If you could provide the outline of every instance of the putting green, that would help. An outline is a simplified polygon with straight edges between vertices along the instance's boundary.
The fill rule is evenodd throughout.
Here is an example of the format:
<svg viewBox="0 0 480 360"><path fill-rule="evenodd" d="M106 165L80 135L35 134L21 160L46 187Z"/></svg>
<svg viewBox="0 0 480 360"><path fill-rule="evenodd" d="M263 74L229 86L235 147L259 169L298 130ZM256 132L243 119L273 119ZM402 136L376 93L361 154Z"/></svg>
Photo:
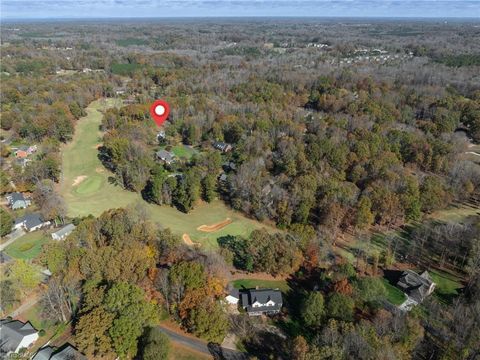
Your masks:
<svg viewBox="0 0 480 360"><path fill-rule="evenodd" d="M180 236L186 232L194 242L198 242L207 247L217 247L217 238L226 235L239 235L248 236L252 230L264 227L272 229L268 226L247 218L240 213L229 209L223 202L218 200L208 204L200 204L188 214L183 213L171 207L149 204L143 200L139 194L125 190L111 183L108 178L114 175L106 169L98 158L98 148L102 140L102 134L99 130L102 117L102 110L117 105L113 99L93 101L87 108L87 116L78 120L74 136L71 142L62 148L62 174L59 190L66 202L69 217L93 215L97 216L108 209L125 207L139 204L145 207L151 219L164 228L169 228ZM215 232L208 233L197 230L198 226L213 224L223 221L228 217L232 219L232 223Z"/></svg>
<svg viewBox="0 0 480 360"><path fill-rule="evenodd" d="M103 185L103 181L102 177L98 175L93 175L95 176L89 177L83 181L76 187L75 192L77 194L88 194L96 192L101 189L102 185Z"/></svg>

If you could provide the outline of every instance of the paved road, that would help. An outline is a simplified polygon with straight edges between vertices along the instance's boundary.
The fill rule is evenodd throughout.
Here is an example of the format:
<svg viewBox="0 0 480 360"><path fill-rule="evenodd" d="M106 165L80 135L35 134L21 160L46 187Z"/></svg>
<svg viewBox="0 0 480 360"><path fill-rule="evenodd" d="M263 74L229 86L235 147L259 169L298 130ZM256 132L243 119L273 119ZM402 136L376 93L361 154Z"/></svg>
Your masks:
<svg viewBox="0 0 480 360"><path fill-rule="evenodd" d="M181 344L189 348L200 352L204 354L212 356L216 359L241 360L246 359L245 354L230 349L222 348L218 345L208 344L200 340L185 336L160 325L160 329L173 341Z"/></svg>
<svg viewBox="0 0 480 360"><path fill-rule="evenodd" d="M26 232L22 229L18 229L14 231L5 237L9 239L7 241L1 244L0 245L0 251L4 250L7 247L20 237L24 235L25 233Z"/></svg>
<svg viewBox="0 0 480 360"><path fill-rule="evenodd" d="M175 342L179 343L197 351L210 355L210 352L207 345L204 342L182 335L162 326L160 328L169 338Z"/></svg>

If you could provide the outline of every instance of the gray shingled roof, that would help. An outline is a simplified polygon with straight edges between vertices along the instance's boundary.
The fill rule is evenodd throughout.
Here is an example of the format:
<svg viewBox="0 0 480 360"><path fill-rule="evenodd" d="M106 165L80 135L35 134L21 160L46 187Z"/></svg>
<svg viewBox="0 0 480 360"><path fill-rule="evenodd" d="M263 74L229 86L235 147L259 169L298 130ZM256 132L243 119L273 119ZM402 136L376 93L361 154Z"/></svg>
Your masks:
<svg viewBox="0 0 480 360"><path fill-rule="evenodd" d="M281 292L280 290L264 289L259 290L251 289L244 292L242 291L242 305L246 308L247 312L256 312L265 311L280 310L282 306L283 302ZM262 304L266 303L271 300L276 304L274 306L270 306L252 307L252 304L257 301Z"/></svg>
<svg viewBox="0 0 480 360"><path fill-rule="evenodd" d="M68 344L67 345L67 346L62 349L51 357L50 360L86 360L87 358L72 346Z"/></svg>
<svg viewBox="0 0 480 360"><path fill-rule="evenodd" d="M53 352L56 349L50 346L46 346L38 351L32 359L33 360L48 360L50 359Z"/></svg>
<svg viewBox="0 0 480 360"><path fill-rule="evenodd" d="M11 351L15 351L21 342L24 337L33 334L37 332L29 322L24 323L18 320L11 320L5 319L0 321L0 340L1 338L0 347L1 351L7 353Z"/></svg>
<svg viewBox="0 0 480 360"><path fill-rule="evenodd" d="M156 152L156 156L162 160L166 161L170 161L169 162L173 160L175 156L174 154L165 150L160 150Z"/></svg>
<svg viewBox="0 0 480 360"><path fill-rule="evenodd" d="M15 221L15 225L25 222L25 228L30 229L43 223L43 221L41 215L37 213L32 213L34 214L26 214L26 215L16 219Z"/></svg>
<svg viewBox="0 0 480 360"><path fill-rule="evenodd" d="M423 272L421 275L411 270L405 270L402 275L397 284L398 288L399 287L412 298L418 302L422 302L427 294L430 287L433 282L429 275L427 271Z"/></svg>
<svg viewBox="0 0 480 360"><path fill-rule="evenodd" d="M13 203L15 203L17 201L25 201L25 199L22 193L16 192L10 194L12 204Z"/></svg>
<svg viewBox="0 0 480 360"><path fill-rule="evenodd" d="M75 225L73 224L67 224L62 228L52 234L52 235L54 234L59 237L61 238L69 234L75 229Z"/></svg>
<svg viewBox="0 0 480 360"><path fill-rule="evenodd" d="M37 354L31 360L86 360L87 358L72 346L68 343L59 349L49 346L46 347L37 352Z"/></svg>
<svg viewBox="0 0 480 360"><path fill-rule="evenodd" d="M12 260L13 259L4 252L5 251L0 251L0 264L3 264L8 262Z"/></svg>

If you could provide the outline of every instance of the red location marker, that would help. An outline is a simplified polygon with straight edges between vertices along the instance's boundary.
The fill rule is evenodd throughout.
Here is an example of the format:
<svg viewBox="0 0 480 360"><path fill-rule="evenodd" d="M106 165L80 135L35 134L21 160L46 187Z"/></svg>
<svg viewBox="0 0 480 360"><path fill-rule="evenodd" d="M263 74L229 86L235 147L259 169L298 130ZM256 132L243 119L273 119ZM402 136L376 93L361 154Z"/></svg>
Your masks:
<svg viewBox="0 0 480 360"><path fill-rule="evenodd" d="M163 100L157 100L151 105L150 109L150 113L156 124L160 127L168 117L170 110L169 104Z"/></svg>

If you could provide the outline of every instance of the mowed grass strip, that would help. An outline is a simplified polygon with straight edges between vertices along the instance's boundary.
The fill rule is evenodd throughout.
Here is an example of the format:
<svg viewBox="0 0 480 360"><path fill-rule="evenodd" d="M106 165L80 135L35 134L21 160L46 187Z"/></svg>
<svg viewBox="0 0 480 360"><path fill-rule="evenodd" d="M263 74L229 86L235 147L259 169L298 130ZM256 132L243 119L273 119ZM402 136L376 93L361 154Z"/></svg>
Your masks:
<svg viewBox="0 0 480 360"><path fill-rule="evenodd" d="M441 301L447 303L451 303L454 298L459 295L459 289L464 288L459 278L445 272L441 272L436 270L429 270L429 274L436 285L434 293Z"/></svg>
<svg viewBox="0 0 480 360"><path fill-rule="evenodd" d="M97 216L109 209L140 205L145 207L151 219L164 228L169 228L180 236L186 232L193 241L201 243L203 247L214 248L218 247L217 238L226 235L237 235L248 236L253 230L268 226L247 218L240 213L228 208L220 199L208 204L202 203L198 205L188 214L183 213L170 206L159 206L145 202L139 194L125 190L111 183L108 178L114 176L103 165L98 158L98 147L102 141L102 134L99 129L102 117L100 110L116 105L112 98L105 101L99 100L92 102L86 110L88 115L79 120L76 125L75 134L71 142L64 147L62 153L62 174L60 186L60 192L67 203L68 215L72 217L92 215ZM223 221L228 217L232 219L232 223L218 231L207 233L196 229L202 225L208 225ZM74 186L75 180L80 177L84 177L80 183Z"/></svg>
<svg viewBox="0 0 480 360"><path fill-rule="evenodd" d="M382 279L382 280L387 291L387 293L386 297L389 302L395 305L400 305L406 300L406 296L401 290L394 286L389 283L387 279Z"/></svg>
<svg viewBox="0 0 480 360"><path fill-rule="evenodd" d="M287 293L290 289L290 288L286 280L273 280L251 279L240 279L232 281L232 285L237 289L241 289L246 288L246 289L258 287L260 288L277 289L277 288L284 293Z"/></svg>
<svg viewBox="0 0 480 360"><path fill-rule="evenodd" d="M42 249L42 246L50 241L49 235L44 233L43 231L36 231L34 232L28 233L19 238L5 249L6 254L14 258L19 259L23 259L28 260L36 258L40 253Z"/></svg>

